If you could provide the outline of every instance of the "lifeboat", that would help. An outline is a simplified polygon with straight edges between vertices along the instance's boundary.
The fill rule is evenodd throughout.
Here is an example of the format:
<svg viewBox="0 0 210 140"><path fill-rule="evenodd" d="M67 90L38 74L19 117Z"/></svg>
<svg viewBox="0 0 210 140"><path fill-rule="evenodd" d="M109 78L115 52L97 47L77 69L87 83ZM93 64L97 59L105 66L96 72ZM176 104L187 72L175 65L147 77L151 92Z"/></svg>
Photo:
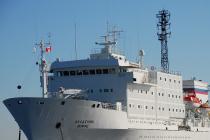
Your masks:
<svg viewBox="0 0 210 140"><path fill-rule="evenodd" d="M192 104L194 107L200 107L201 105L201 101L198 99L200 98L198 98L193 95L191 96L186 96L184 97L184 101L185 101Z"/></svg>

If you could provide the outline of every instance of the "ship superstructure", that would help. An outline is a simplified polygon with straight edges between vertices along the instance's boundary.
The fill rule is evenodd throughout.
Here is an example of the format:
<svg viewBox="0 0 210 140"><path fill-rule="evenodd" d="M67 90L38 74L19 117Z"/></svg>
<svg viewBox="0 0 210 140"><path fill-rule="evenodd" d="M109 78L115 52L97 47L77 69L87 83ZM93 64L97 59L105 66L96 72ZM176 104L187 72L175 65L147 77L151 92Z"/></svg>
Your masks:
<svg viewBox="0 0 210 140"><path fill-rule="evenodd" d="M199 138L204 139L210 136L210 126L208 113L207 94L208 94L205 87L205 94L197 95L197 90L195 91L197 85L202 84L197 81L183 81L180 73L174 72L157 70L155 67L145 67L143 64L143 51L140 51L141 60L138 62L129 61L123 54L117 51L116 42L116 31L111 31L105 37L105 41L97 44L105 46L100 50L102 51L91 54L88 59L69 61L61 61L58 59L52 63L48 71L45 61L42 56L40 65L43 93L43 97L37 98L14 98L3 101L20 127L24 132L29 140L108 140L112 140L171 139L194 140ZM44 50L43 42L39 44L42 51ZM194 106L197 101L200 105ZM194 94L190 93L193 89Z"/></svg>

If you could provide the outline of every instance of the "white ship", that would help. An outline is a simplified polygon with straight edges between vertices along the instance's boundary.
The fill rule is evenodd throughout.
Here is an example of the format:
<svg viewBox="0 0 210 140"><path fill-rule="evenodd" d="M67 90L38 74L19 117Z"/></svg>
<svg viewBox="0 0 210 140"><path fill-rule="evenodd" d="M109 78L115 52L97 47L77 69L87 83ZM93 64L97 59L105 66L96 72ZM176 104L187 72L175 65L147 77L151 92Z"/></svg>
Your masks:
<svg viewBox="0 0 210 140"><path fill-rule="evenodd" d="M89 59L69 61L60 61L58 58L49 68L44 57L46 47L43 42L40 43L41 55L40 67L41 75L41 84L43 91L43 97L38 98L32 97L11 98L4 101L4 103L15 119L21 129L25 134L29 140L199 140L209 139L210 135L210 124L208 100L208 84L201 81L193 80L182 81L182 76L178 73L163 72L153 67L148 68L144 66L143 61L144 52L140 51L139 62L131 62L123 55L116 50L116 31L107 34L103 43L96 43L103 46L100 52L91 53Z"/></svg>

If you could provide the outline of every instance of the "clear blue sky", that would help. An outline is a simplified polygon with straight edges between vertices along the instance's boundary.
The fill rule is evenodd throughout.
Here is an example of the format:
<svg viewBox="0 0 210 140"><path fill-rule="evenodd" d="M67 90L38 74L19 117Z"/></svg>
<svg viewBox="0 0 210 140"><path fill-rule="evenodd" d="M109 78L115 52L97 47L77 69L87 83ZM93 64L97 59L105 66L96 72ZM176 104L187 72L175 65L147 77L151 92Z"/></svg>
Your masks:
<svg viewBox="0 0 210 140"><path fill-rule="evenodd" d="M184 79L189 79L194 76L205 81L210 82L210 18L210 1L208 0L124 0L12 0L0 0L0 58L1 62L0 75L0 102L9 97L22 96L41 96L38 69L35 64L38 57L32 53L32 49L35 43L43 39L47 40L47 35L50 31L52 35L53 51L48 57L51 61L58 57L64 60L69 60L74 58L74 24L77 23L77 45L79 58L87 58L91 50L98 47L93 44L101 38L97 37L101 35L106 31L106 25L107 21L112 25L117 25L119 28L124 30L119 41L120 48L125 52L129 59L136 60L138 49L144 49L146 53L145 62L148 65L160 66L160 42L158 42L156 34L156 24L157 20L155 16L159 9L168 9L171 13L171 27L172 35L168 42L169 50L170 66L171 70L181 71ZM2 103L0 103L0 138L6 140L17 139L17 125ZM20 91L16 90L17 84L22 84L24 88Z"/></svg>

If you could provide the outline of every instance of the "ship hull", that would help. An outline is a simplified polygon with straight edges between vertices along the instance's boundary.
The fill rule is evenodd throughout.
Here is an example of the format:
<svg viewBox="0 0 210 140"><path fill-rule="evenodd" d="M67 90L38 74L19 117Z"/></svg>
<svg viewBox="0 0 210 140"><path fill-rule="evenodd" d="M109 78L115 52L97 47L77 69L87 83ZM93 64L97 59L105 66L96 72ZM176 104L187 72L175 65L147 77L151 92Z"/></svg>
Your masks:
<svg viewBox="0 0 210 140"><path fill-rule="evenodd" d="M210 133L206 132L196 131L197 132L189 131L183 131L148 129L134 129L128 128L127 117L126 112L113 110L109 109L98 108L92 107L93 104L97 105L97 102L86 101L78 100L70 100L43 98L12 98L4 101L4 103L15 119L18 124L25 134L29 140L150 140L158 140L162 139L169 140L173 139L188 140L196 140L198 139L203 140L210 137Z"/></svg>

